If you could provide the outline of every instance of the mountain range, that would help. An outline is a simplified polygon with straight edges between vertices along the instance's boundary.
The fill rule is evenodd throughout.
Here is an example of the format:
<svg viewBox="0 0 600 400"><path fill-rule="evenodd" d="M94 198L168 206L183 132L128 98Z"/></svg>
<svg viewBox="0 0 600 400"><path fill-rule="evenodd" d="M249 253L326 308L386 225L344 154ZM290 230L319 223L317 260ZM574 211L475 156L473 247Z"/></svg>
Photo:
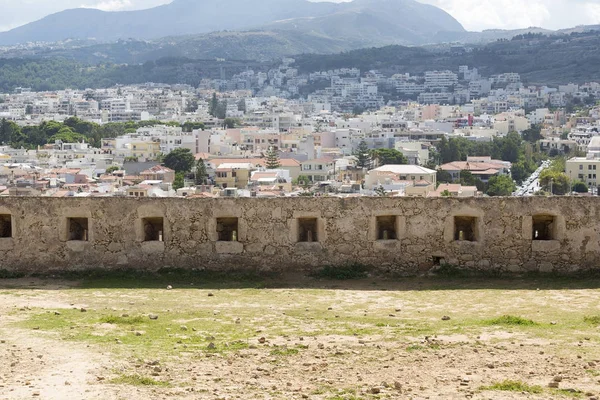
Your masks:
<svg viewBox="0 0 600 400"><path fill-rule="evenodd" d="M121 39L157 39L161 37L200 34L222 31L256 30L267 31L282 31L348 42L350 47L396 43L407 44L419 44L428 43L440 32L465 33L463 26L450 15L439 8L412 0L356 0L344 3L316 2L301 0L174 0L172 3L144 10L112 12L83 8L72 9L56 13L39 20L0 34L0 45L11 45L29 42L55 42L70 39L94 39L101 42L115 41Z"/></svg>

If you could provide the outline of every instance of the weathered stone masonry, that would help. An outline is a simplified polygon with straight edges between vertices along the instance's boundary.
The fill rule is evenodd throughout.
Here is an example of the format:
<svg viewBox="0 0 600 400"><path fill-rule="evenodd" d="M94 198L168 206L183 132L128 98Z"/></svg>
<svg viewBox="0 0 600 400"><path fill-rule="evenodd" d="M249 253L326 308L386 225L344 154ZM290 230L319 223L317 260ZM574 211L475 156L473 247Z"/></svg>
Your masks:
<svg viewBox="0 0 600 400"><path fill-rule="evenodd" d="M162 268L293 270L356 262L372 266L380 270L409 274L426 271L443 262L474 270L565 272L598 268L600 264L600 200L595 198L551 197L474 199L370 198L193 199L51 198L0 198L0 269L35 273L92 268L129 268L151 270Z"/></svg>

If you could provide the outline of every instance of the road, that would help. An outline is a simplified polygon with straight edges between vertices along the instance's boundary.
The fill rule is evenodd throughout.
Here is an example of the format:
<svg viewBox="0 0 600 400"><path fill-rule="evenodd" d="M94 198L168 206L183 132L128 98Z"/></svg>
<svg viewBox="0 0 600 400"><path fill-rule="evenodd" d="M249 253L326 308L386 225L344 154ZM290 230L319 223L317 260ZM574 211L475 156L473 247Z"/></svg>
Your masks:
<svg viewBox="0 0 600 400"><path fill-rule="evenodd" d="M545 160L542 164L528 179L524 181L520 187L518 187L514 195L520 197L531 196L542 189L539 182L539 176L542 171L550 166L551 162L550 160Z"/></svg>

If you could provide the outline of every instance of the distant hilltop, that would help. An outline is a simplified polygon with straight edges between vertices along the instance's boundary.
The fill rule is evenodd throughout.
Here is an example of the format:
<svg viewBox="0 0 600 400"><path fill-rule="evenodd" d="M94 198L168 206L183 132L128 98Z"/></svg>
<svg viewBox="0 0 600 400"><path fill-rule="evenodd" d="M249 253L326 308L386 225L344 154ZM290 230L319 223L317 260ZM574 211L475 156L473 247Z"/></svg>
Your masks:
<svg viewBox="0 0 600 400"><path fill-rule="evenodd" d="M358 41L363 45L379 45L395 43L412 44L429 43L440 32L465 33L464 29L456 19L439 8L412 0L355 0L347 3L311 2L304 0L264 0L252 2L241 0L174 0L172 3L144 10L115 12L109 12L84 8L71 9L50 15L42 19L0 34L0 46L39 41L51 42L69 39L84 39L93 38L99 41L112 41L120 39L155 39L168 36L197 34L228 30L270 30L291 31L299 33L312 33L316 39L342 39L350 41Z"/></svg>

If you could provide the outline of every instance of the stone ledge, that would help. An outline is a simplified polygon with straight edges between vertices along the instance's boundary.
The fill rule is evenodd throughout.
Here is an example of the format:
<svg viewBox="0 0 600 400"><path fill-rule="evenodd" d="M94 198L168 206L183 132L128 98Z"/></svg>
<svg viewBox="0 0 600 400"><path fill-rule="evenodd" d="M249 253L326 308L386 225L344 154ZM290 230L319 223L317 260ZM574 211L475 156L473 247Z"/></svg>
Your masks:
<svg viewBox="0 0 600 400"><path fill-rule="evenodd" d="M560 241L556 240L543 241L541 240L533 240L532 243L532 251L535 252L551 252L560 250L561 246Z"/></svg>
<svg viewBox="0 0 600 400"><path fill-rule="evenodd" d="M165 253L165 243L160 241L148 241L146 242L142 242L141 245L142 251L147 254Z"/></svg>
<svg viewBox="0 0 600 400"><path fill-rule="evenodd" d="M294 249L299 252L309 252L322 251L323 247L320 242L299 242L295 244Z"/></svg>
<svg viewBox="0 0 600 400"><path fill-rule="evenodd" d="M13 250L14 246L14 239L12 238L0 238L0 251L4 251Z"/></svg>
<svg viewBox="0 0 600 400"><path fill-rule="evenodd" d="M217 241L215 246L217 254L239 254L243 253L244 249L244 245L242 243L238 242Z"/></svg>
<svg viewBox="0 0 600 400"><path fill-rule="evenodd" d="M77 253L84 252L90 250L91 246L90 242L86 241L67 241L66 244L67 248L72 251Z"/></svg>
<svg viewBox="0 0 600 400"><path fill-rule="evenodd" d="M378 240L374 242L373 243L373 248L374 250L385 251L395 251L400 250L401 245L401 241L399 240Z"/></svg>

